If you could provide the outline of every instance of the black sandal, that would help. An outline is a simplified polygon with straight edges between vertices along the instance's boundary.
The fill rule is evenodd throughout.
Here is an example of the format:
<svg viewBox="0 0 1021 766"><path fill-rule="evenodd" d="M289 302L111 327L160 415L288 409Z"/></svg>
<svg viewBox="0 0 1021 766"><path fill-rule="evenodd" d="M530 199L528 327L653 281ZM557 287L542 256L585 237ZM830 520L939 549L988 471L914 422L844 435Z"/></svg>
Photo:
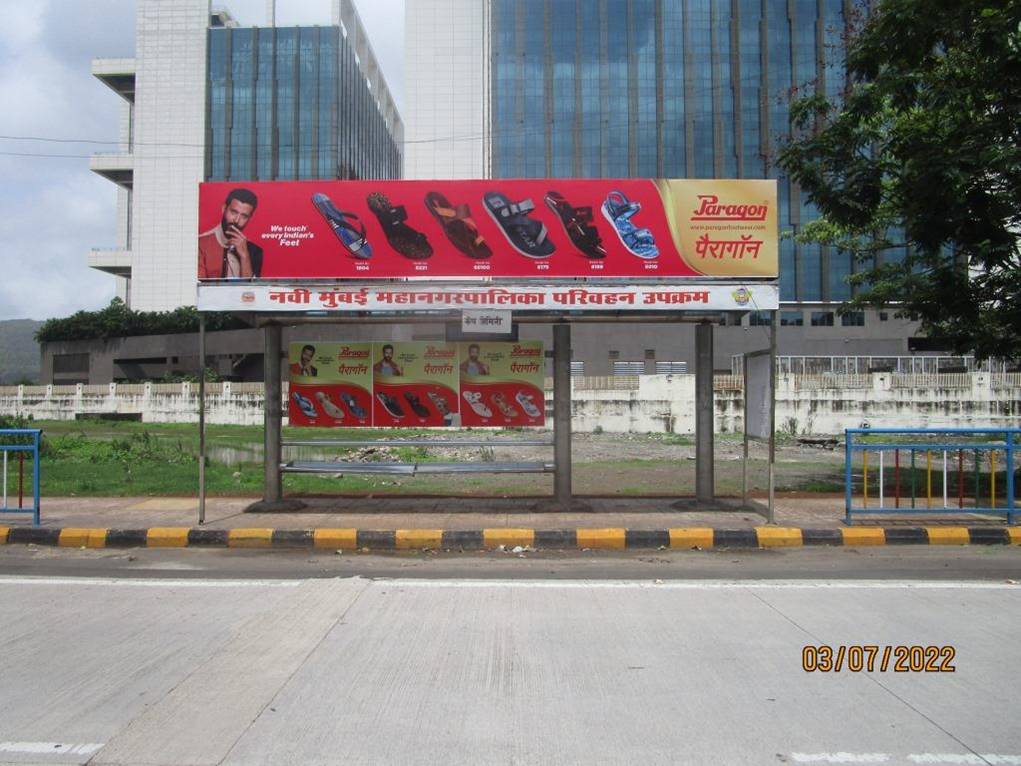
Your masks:
<svg viewBox="0 0 1021 766"><path fill-rule="evenodd" d="M407 219L407 212L404 206L392 207L388 198L383 193L375 192L368 195L367 202L370 209L376 216L382 227L388 242L395 250L409 259L420 260L433 256L433 250L425 235L413 229L404 223Z"/></svg>
<svg viewBox="0 0 1021 766"><path fill-rule="evenodd" d="M513 204L506 195L498 192L487 192L484 197L484 204L489 214L502 230L508 241L518 252L527 257L537 259L549 257L555 250L554 244L548 237L547 227L541 221L528 217L528 213L534 209L534 203L529 199Z"/></svg>
<svg viewBox="0 0 1021 766"><path fill-rule="evenodd" d="M593 223L594 218L592 208L588 206L584 207L573 207L559 192L551 191L546 194L545 199L547 206L558 215L572 243L587 257L594 259L601 259L606 257L606 251L599 234Z"/></svg>

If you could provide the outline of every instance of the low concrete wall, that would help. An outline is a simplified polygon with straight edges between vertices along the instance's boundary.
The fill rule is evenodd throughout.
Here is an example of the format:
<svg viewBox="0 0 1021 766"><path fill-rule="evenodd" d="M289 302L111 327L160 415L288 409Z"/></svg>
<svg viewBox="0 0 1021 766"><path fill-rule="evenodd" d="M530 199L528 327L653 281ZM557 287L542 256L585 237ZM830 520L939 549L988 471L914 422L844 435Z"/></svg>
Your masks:
<svg viewBox="0 0 1021 766"><path fill-rule="evenodd" d="M921 376L883 373L859 376L780 376L777 388L777 431L798 434L835 434L847 427L953 427L1018 426L1021 422L1021 374L994 375L987 373ZM633 378L582 378L573 380L572 422L576 431L694 433L695 388L693 375L650 375ZM174 384L131 384L0 387L0 415L16 415L41 420L71 420L80 414L140 414L144 423L197 422L198 386L194 383ZM207 419L208 423L260 425L263 418L262 383L219 383L207 385ZM716 431L739 432L743 429L743 390L740 376L717 376L715 383ZM551 393L547 391L547 408L551 409Z"/></svg>

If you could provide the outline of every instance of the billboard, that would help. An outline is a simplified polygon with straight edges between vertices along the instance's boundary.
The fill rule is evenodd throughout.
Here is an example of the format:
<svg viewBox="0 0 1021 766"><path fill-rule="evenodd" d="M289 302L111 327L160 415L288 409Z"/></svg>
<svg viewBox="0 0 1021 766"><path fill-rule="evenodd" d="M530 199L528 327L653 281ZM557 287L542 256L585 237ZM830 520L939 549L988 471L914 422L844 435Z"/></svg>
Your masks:
<svg viewBox="0 0 1021 766"><path fill-rule="evenodd" d="M464 279L518 282L567 279L705 280L775 279L778 274L778 252L776 186L773 180L578 179L391 181L324 181L203 183L199 194L198 279L207 285L246 282L300 282L309 280Z"/></svg>
<svg viewBox="0 0 1021 766"><path fill-rule="evenodd" d="M543 388L545 357L542 341L462 343L430 342L292 342L289 347L289 379L288 413L291 425L313 427L442 427L475 426L508 427L543 426L546 420Z"/></svg>

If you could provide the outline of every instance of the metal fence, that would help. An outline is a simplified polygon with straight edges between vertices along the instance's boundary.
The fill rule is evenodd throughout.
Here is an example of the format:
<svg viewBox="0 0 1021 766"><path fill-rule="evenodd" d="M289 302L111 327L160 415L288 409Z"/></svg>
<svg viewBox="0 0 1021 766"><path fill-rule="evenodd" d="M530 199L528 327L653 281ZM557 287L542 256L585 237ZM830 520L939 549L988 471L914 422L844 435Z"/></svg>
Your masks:
<svg viewBox="0 0 1021 766"><path fill-rule="evenodd" d="M38 429L0 429L0 453L2 453L2 475L0 501L0 513L32 513L34 526L40 525L40 452L42 431ZM25 509L26 467L26 456L31 457L31 472L32 504L30 509ZM16 486L17 505L10 505L13 494L8 491ZM11 460L10 456L16 456L17 460Z"/></svg>
<svg viewBox="0 0 1021 766"><path fill-rule="evenodd" d="M845 434L845 521L850 525L855 514L893 515L910 514L980 514L1004 516L1009 524L1015 524L1016 507L1015 454L1021 441L1021 428L1001 429L846 429ZM855 456L860 456L860 482L854 472Z"/></svg>
<svg viewBox="0 0 1021 766"><path fill-rule="evenodd" d="M864 375L877 370L907 375L933 375L947 373L966 373L983 371L1001 374L1009 371L1011 364L1004 360L988 360L978 363L973 356L945 356L925 355L903 356L816 356L785 355L777 357L777 369L780 374L801 375ZM732 372L740 374L743 368L743 355L732 355Z"/></svg>

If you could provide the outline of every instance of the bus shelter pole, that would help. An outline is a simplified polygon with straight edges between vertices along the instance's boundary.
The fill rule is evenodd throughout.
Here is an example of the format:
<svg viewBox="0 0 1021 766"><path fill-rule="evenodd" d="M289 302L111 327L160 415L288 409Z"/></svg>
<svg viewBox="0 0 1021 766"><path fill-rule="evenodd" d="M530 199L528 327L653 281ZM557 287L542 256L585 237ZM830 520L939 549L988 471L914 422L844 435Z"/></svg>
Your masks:
<svg viewBox="0 0 1021 766"><path fill-rule="evenodd" d="M696 501L699 506L710 505L714 502L714 435L713 366L713 325L707 321L696 325L696 368L695 373L696 397L696 463L695 467Z"/></svg>
<svg viewBox="0 0 1021 766"><path fill-rule="evenodd" d="M264 487L263 502L267 504L279 503L282 499L281 456L282 407L281 403L282 389L281 371L282 327L276 324L269 324L265 326L264 369L264 387L265 399L264 422Z"/></svg>
<svg viewBox="0 0 1021 766"><path fill-rule="evenodd" d="M205 433L205 379L206 355L205 316L199 313L199 379L198 383L199 391L199 410L198 414L199 420L199 495L198 524L203 524L205 520L206 492L206 456Z"/></svg>
<svg viewBox="0 0 1021 766"><path fill-rule="evenodd" d="M571 423L571 384L570 380L571 330L570 325L566 323L554 324L553 331L554 393L553 391L555 488L555 500L558 506L565 508L570 507L572 492Z"/></svg>

